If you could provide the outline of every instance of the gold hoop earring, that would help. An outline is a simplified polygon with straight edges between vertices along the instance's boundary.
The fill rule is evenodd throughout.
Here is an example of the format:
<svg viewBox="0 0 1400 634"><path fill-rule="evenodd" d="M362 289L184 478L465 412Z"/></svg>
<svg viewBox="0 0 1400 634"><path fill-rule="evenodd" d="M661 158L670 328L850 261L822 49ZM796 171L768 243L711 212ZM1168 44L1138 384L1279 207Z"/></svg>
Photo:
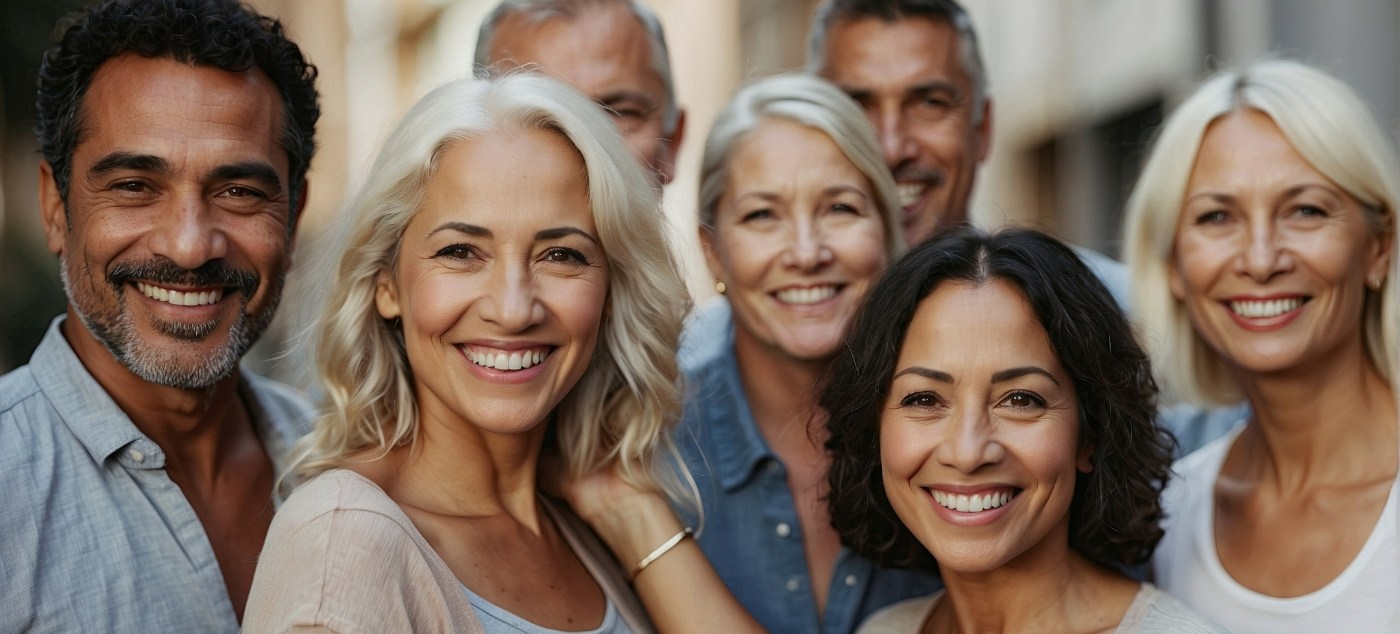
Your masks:
<svg viewBox="0 0 1400 634"><path fill-rule="evenodd" d="M726 284L722 281L716 280L714 284L714 288L717 293L721 295L725 295L727 290Z"/></svg>

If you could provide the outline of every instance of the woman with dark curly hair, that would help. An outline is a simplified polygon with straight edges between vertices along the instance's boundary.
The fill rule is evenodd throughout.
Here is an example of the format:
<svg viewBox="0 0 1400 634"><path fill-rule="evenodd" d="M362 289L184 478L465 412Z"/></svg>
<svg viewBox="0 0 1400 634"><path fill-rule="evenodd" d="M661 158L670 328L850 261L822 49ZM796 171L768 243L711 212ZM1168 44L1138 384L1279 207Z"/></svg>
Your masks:
<svg viewBox="0 0 1400 634"><path fill-rule="evenodd" d="M830 516L845 545L883 565L938 571L946 592L896 604L870 617L860 632L1024 631L1211 632L1216 629L1152 586L1133 581L1115 568L1146 562L1161 536L1159 495L1168 475L1173 440L1155 421L1157 391L1148 360L1109 293L1069 248L1039 232L1017 228L990 235L970 228L938 237L913 251L891 268L868 296L820 402L829 415Z"/></svg>

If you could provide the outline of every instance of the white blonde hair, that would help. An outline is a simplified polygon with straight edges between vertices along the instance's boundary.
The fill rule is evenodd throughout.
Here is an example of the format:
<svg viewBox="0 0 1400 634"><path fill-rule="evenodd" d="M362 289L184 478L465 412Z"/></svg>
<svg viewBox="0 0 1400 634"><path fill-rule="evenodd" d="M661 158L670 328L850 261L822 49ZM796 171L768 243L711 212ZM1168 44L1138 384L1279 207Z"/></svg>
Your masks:
<svg viewBox="0 0 1400 634"><path fill-rule="evenodd" d="M324 403L311 435L300 444L291 473L291 485L343 464L356 454L382 455L393 447L414 442L418 426L411 371L399 332L378 314L374 299L378 275L393 266L404 230L421 206L425 190L445 149L499 131L542 129L560 132L583 157L593 218L608 262L609 280L598 345L587 371L555 410L555 439L570 475L579 476L615 461L622 476L636 486L662 491L683 502L689 497L670 432L681 410L675 354L683 317L689 306L686 289L666 243L658 190L627 151L615 127L591 101L561 82L539 75L512 73L499 78L458 80L433 90L409 110L380 151L366 183L336 227L325 265L318 268L327 294L313 328L316 366Z"/></svg>
<svg viewBox="0 0 1400 634"><path fill-rule="evenodd" d="M1306 162L1363 204L1374 233L1390 236L1390 270L1380 291L1367 290L1363 314L1363 337L1369 359L1385 379L1396 385L1399 313L1395 288L1400 266L1395 256L1397 203L1400 199L1400 163L1393 143L1363 102L1347 85L1323 72L1296 61L1270 60L1239 70L1221 71L1207 80L1171 114L1162 127L1128 202L1124 241L1132 277L1132 307L1169 396L1203 406L1233 404L1244 397L1223 359L1195 331L1182 304L1170 293L1168 270L1173 257L1174 239L1185 192L1204 133L1213 121L1238 110L1253 109L1267 115Z"/></svg>
<svg viewBox="0 0 1400 634"><path fill-rule="evenodd" d="M785 120L818 130L831 139L848 161L866 177L872 189L884 231L886 255L891 263L906 249L902 233L901 210L893 178L883 159L873 126L855 102L837 87L822 79L806 74L791 73L772 76L749 84L738 90L714 121L704 147L699 190L698 220L700 227L712 233L719 203L728 185L731 153L741 140L768 120Z"/></svg>

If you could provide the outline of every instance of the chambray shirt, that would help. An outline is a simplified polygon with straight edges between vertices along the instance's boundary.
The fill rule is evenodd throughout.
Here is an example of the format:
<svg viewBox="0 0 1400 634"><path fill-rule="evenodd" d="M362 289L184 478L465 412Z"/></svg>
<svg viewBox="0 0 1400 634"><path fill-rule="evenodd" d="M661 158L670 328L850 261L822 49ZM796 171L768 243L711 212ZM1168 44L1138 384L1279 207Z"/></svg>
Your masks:
<svg viewBox="0 0 1400 634"><path fill-rule="evenodd" d="M198 517L179 488L166 474L163 450L141 432L81 364L59 329L61 318L56 318L28 364L0 378L0 553L0 632L237 632L238 624L217 560ZM312 411L305 400L288 387L242 372L241 392L265 448L279 472L290 446L304 429Z"/></svg>
<svg viewBox="0 0 1400 634"><path fill-rule="evenodd" d="M681 355L682 370L686 377L687 401L676 441L698 485L704 513L704 528L697 541L731 591L763 626L773 633L842 634L852 632L869 614L889 604L911 597L930 594L941 586L933 576L921 572L877 568L873 563L843 547L836 561L824 614L818 614L802 542L803 534L783 463L768 447L757 428L744 393L734 355L733 327L728 303L718 299L700 308L687 325Z"/></svg>

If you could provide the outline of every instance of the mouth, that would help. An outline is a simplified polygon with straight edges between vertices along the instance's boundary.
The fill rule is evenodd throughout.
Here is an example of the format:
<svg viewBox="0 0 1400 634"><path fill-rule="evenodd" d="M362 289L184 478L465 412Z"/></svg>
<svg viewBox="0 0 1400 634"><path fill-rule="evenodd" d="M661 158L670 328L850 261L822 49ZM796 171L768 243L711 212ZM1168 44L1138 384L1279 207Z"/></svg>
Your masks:
<svg viewBox="0 0 1400 634"><path fill-rule="evenodd" d="M834 296L842 290L843 286L832 284L826 284L807 287L791 287L780 289L773 294L780 302L797 305L808 305L820 303Z"/></svg>
<svg viewBox="0 0 1400 634"><path fill-rule="evenodd" d="M466 357L473 363L479 366L500 371L518 371L527 369L540 364L548 357L556 347L550 346L540 346L516 350L505 350L480 346L464 346L463 351Z"/></svg>
<svg viewBox="0 0 1400 634"><path fill-rule="evenodd" d="M216 304L223 298L224 288L216 288L201 290L180 290L159 286L151 283L136 281L135 285L138 291L148 298L176 306L202 306Z"/></svg>
<svg viewBox="0 0 1400 634"><path fill-rule="evenodd" d="M1265 319L1277 317L1296 311L1312 298L1307 296L1288 297L1267 299L1236 299L1227 301L1227 305L1234 314L1247 319Z"/></svg>
<svg viewBox="0 0 1400 634"><path fill-rule="evenodd" d="M1010 487L1000 487L969 494L956 493L933 489L928 489L935 501L940 505L950 510L962 513L974 514L999 508L1006 505L1020 493L1021 489Z"/></svg>
<svg viewBox="0 0 1400 634"><path fill-rule="evenodd" d="M899 202L906 215L917 210L922 199L935 184L932 180L912 182L897 182L897 190Z"/></svg>

